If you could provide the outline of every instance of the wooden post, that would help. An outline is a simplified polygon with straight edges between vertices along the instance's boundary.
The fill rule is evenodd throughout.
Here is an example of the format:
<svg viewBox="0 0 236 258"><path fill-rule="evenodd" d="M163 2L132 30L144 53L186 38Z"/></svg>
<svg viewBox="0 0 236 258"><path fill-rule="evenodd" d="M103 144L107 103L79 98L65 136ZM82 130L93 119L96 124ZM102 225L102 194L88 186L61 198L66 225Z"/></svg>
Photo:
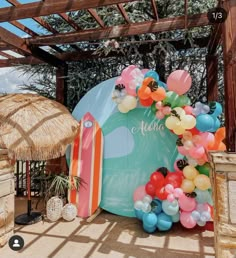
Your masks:
<svg viewBox="0 0 236 258"><path fill-rule="evenodd" d="M67 80L68 70L68 66L64 66L62 67L58 67L56 70L56 100L62 104L65 105L67 104Z"/></svg>
<svg viewBox="0 0 236 258"><path fill-rule="evenodd" d="M222 26L223 32L223 39L224 61L224 72L225 94L225 114L226 136L226 146L228 152L236 152L236 135L235 137L236 129L236 64L235 60L236 46L236 0L227 0L223 2L223 8L228 12L228 16L226 20Z"/></svg>
<svg viewBox="0 0 236 258"><path fill-rule="evenodd" d="M217 101L218 95L218 60L217 56L213 55L207 55L206 58L207 79L207 97L208 101Z"/></svg>

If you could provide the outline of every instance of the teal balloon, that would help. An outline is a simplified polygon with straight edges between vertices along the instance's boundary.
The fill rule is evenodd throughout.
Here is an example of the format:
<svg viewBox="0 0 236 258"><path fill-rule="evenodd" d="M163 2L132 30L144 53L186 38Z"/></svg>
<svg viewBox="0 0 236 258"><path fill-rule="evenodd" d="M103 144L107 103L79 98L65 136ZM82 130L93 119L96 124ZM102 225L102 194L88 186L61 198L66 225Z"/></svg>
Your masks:
<svg viewBox="0 0 236 258"><path fill-rule="evenodd" d="M143 222L146 226L151 227L155 226L157 222L157 215L153 212L149 212L151 213L145 213L143 216Z"/></svg>
<svg viewBox="0 0 236 258"><path fill-rule="evenodd" d="M214 117L215 117L219 116L222 112L222 105L219 103L215 101L209 103L210 110L209 114L213 116Z"/></svg>
<svg viewBox="0 0 236 258"><path fill-rule="evenodd" d="M161 201L157 199L153 199L152 203L151 201L152 211L157 215L162 212L162 202Z"/></svg>
<svg viewBox="0 0 236 258"><path fill-rule="evenodd" d="M158 73L152 70L148 71L145 75L144 78L150 77L153 78L157 83L159 81L159 77Z"/></svg>
<svg viewBox="0 0 236 258"><path fill-rule="evenodd" d="M179 222L180 218L180 213L179 212L177 213L176 214L171 216L172 220L172 222L176 223Z"/></svg>
<svg viewBox="0 0 236 258"><path fill-rule="evenodd" d="M158 216L157 214L157 222L156 227L157 225L158 230L162 231L166 231L170 229L171 228L173 223L172 220L171 216L168 215L162 212L162 214L161 212Z"/></svg>
<svg viewBox="0 0 236 258"><path fill-rule="evenodd" d="M191 105L191 102L189 98L185 95L182 95L178 97L177 103L178 107L188 106Z"/></svg>
<svg viewBox="0 0 236 258"><path fill-rule="evenodd" d="M203 191L196 188L194 191L196 194L196 198L195 198L197 202L201 204L204 203L208 203L208 202L211 198L211 196L208 190Z"/></svg>
<svg viewBox="0 0 236 258"><path fill-rule="evenodd" d="M145 232L150 233L154 233L156 230L156 226L148 226L144 224L143 223L143 228Z"/></svg>
<svg viewBox="0 0 236 258"><path fill-rule="evenodd" d="M139 210L135 209L134 212L135 210L135 215L139 220L143 220L143 218L144 212L141 210Z"/></svg>
<svg viewBox="0 0 236 258"><path fill-rule="evenodd" d="M163 87L165 89L167 89L167 87L166 83L162 82L163 81L158 81L158 86Z"/></svg>
<svg viewBox="0 0 236 258"><path fill-rule="evenodd" d="M201 114L196 117L196 127L199 131L203 132L207 132L211 130L213 128L214 124L214 120L211 115L207 114Z"/></svg>
<svg viewBox="0 0 236 258"><path fill-rule="evenodd" d="M178 106L179 95L176 93L172 91L170 91L166 93L166 97L163 101L164 106L165 105L169 105L173 108Z"/></svg>
<svg viewBox="0 0 236 258"><path fill-rule="evenodd" d="M172 202L170 202L166 200L165 199L162 203L162 209L166 214L171 216L176 214L179 210L179 205L177 200L175 200Z"/></svg>
<svg viewBox="0 0 236 258"><path fill-rule="evenodd" d="M211 132L215 132L220 128L221 124L219 119L217 118L215 118L214 123L213 129L212 127L209 131Z"/></svg>

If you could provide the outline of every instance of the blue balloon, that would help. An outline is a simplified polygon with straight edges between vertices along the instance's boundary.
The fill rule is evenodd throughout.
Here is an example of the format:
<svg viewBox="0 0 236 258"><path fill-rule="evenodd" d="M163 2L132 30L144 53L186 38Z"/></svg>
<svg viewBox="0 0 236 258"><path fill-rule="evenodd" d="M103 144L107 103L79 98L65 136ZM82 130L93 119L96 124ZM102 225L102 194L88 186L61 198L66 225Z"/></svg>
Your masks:
<svg viewBox="0 0 236 258"><path fill-rule="evenodd" d="M143 216L143 222L146 226L151 227L155 226L157 222L157 215L155 213L151 212L149 213L145 213Z"/></svg>
<svg viewBox="0 0 236 258"><path fill-rule="evenodd" d="M154 233L156 230L156 226L148 226L144 224L143 223L143 228L145 232L150 233Z"/></svg>
<svg viewBox="0 0 236 258"><path fill-rule="evenodd" d="M143 218L144 212L141 210L134 209L135 213L135 215L138 219L142 220Z"/></svg>
<svg viewBox="0 0 236 258"><path fill-rule="evenodd" d="M196 117L196 127L199 131L203 132L207 132L213 128L214 126L214 120L211 115L207 114L201 114Z"/></svg>
<svg viewBox="0 0 236 258"><path fill-rule="evenodd" d="M162 82L163 81L158 81L158 84L159 86L165 88L163 89L167 89L167 87L166 83Z"/></svg>
<svg viewBox="0 0 236 258"><path fill-rule="evenodd" d="M161 201L157 199L153 199L152 204L151 202L152 210L156 215L157 215L162 212L162 202Z"/></svg>
<svg viewBox="0 0 236 258"><path fill-rule="evenodd" d="M213 132L214 132L218 130L220 128L221 124L219 119L217 118L214 119L214 124L213 128L212 128L208 131Z"/></svg>
<svg viewBox="0 0 236 258"><path fill-rule="evenodd" d="M161 212L158 216L157 214L157 222L156 227L157 225L158 230L162 231L166 231L170 229L171 228L173 223L172 220L171 216L168 215L162 212L162 214Z"/></svg>
<svg viewBox="0 0 236 258"><path fill-rule="evenodd" d="M152 70L151 70L149 71L145 74L144 78L150 77L153 78L157 83L159 80L159 75L157 74L158 73Z"/></svg>
<svg viewBox="0 0 236 258"><path fill-rule="evenodd" d="M219 103L215 101L209 103L210 110L209 114L210 114L214 117L215 117L219 116L222 112L222 105Z"/></svg>

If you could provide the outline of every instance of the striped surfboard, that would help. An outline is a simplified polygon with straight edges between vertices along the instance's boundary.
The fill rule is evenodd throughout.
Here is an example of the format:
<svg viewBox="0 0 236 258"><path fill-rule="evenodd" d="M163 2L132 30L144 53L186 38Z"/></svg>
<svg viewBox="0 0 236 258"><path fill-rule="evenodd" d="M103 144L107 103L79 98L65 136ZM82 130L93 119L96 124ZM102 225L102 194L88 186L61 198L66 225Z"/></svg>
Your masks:
<svg viewBox="0 0 236 258"><path fill-rule="evenodd" d="M91 216L95 212L99 206L101 199L102 175L103 147L103 138L102 131L98 123L90 113L86 113L82 118L79 123L80 127L79 131L73 143L71 148L70 169L70 175L80 177L82 180L82 184L78 192L73 189L69 191L68 197L69 201L77 206L78 210L78 216L84 218Z"/></svg>

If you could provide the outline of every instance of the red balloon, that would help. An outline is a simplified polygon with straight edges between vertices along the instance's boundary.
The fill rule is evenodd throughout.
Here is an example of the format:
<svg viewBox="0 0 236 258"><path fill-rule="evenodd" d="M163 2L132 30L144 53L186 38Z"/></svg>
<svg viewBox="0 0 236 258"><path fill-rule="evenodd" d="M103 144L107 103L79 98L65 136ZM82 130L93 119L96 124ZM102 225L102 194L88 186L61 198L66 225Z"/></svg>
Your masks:
<svg viewBox="0 0 236 258"><path fill-rule="evenodd" d="M150 182L156 187L160 187L164 185L165 179L163 175L164 174L160 174L162 173L155 171L157 172L153 172L150 177Z"/></svg>
<svg viewBox="0 0 236 258"><path fill-rule="evenodd" d="M165 178L165 184L170 184L175 188L180 188L182 183L182 173L178 172L170 172L170 174L169 172Z"/></svg>
<svg viewBox="0 0 236 258"><path fill-rule="evenodd" d="M165 191L165 187L163 185L162 187L158 187L156 190L156 197L161 200L166 200L168 195L169 194Z"/></svg>
<svg viewBox="0 0 236 258"><path fill-rule="evenodd" d="M156 191L156 187L149 181L145 186L145 190L147 194L153 197L155 196Z"/></svg>

